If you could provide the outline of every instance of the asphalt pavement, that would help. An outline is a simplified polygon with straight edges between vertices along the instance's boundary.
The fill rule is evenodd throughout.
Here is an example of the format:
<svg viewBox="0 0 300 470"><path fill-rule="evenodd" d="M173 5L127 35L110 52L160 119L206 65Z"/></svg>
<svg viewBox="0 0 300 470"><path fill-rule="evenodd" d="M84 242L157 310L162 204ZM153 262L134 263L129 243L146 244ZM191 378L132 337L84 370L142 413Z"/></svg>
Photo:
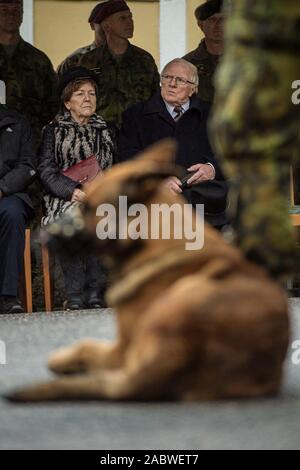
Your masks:
<svg viewBox="0 0 300 470"><path fill-rule="evenodd" d="M280 396L276 398L243 402L235 401L219 403L118 403L108 402L54 403L38 405L19 405L11 404L0 398L0 449L70 449L127 450L138 449L142 450L241 449L300 449L300 299L291 299L292 332L291 348L286 361L286 375ZM0 395L15 387L51 377L45 366L47 356L50 351L84 337L94 337L109 340L114 339L116 334L114 313L108 309L99 311L86 311L75 313L39 313L28 315L0 316L0 362L7 362L0 365Z"/></svg>

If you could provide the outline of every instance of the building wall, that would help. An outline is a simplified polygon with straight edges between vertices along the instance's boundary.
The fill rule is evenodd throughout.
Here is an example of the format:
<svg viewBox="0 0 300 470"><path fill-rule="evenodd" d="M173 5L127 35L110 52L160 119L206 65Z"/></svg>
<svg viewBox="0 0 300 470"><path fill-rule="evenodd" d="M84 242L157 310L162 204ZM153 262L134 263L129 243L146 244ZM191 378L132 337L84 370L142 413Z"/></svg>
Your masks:
<svg viewBox="0 0 300 470"><path fill-rule="evenodd" d="M93 1L67 1L35 0L34 5L34 45L45 52L49 56L55 67L69 54L79 47L86 45L92 42L93 38L93 34L87 21L90 12L97 2ZM132 43L147 50L156 58L158 58L159 52L159 38L158 34L159 16L159 4L143 2L139 3L133 2L130 4L135 20L135 33Z"/></svg>
<svg viewBox="0 0 300 470"><path fill-rule="evenodd" d="M187 8L187 52L195 49L198 45L203 35L196 22L196 19L194 15L195 10L200 4L204 3L204 0L186 0Z"/></svg>
<svg viewBox="0 0 300 470"><path fill-rule="evenodd" d="M86 45L92 42L93 34L87 21L90 12L97 2L93 1L72 1L34 0L34 45L45 52L52 61L55 67L69 54L79 47ZM149 51L154 57L159 65L159 2L129 2L134 16L135 24L135 32L132 43ZM200 34L194 16L194 10L201 2L201 0L186 0L187 6L187 51L196 47L199 42Z"/></svg>

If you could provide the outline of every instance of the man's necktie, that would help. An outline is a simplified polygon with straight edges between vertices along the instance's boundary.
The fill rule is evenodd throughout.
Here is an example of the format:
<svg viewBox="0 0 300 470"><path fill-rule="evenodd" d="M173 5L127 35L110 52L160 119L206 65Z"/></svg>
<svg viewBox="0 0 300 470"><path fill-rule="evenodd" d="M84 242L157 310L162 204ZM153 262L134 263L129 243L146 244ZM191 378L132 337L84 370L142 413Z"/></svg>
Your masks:
<svg viewBox="0 0 300 470"><path fill-rule="evenodd" d="M183 106L175 106L173 111L175 111L173 112L177 114L173 117L174 121L176 121L177 122L180 118L184 112L183 108L181 107Z"/></svg>

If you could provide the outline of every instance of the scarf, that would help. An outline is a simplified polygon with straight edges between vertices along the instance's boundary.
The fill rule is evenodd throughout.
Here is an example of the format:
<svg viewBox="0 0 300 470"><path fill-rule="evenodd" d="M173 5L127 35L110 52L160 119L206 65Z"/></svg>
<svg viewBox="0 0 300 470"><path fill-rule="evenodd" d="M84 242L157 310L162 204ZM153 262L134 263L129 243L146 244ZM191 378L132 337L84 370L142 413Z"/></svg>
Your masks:
<svg viewBox="0 0 300 470"><path fill-rule="evenodd" d="M91 116L87 125L81 125L72 120L69 110L63 114L57 116L54 122L54 160L58 167L62 171L86 159L95 153L100 167L103 171L112 166L114 146L110 131L105 121L99 116L95 114ZM51 195L47 193L44 197L44 216L41 222L43 227L60 218L64 213L72 211L80 205L78 202L67 201Z"/></svg>

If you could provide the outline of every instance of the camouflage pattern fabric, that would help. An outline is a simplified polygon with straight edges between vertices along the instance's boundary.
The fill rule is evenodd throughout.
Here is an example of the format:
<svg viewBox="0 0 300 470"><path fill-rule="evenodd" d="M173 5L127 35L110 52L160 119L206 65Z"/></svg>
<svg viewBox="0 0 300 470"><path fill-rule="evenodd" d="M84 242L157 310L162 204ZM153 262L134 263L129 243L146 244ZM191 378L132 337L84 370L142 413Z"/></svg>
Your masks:
<svg viewBox="0 0 300 470"><path fill-rule="evenodd" d="M228 2L225 50L224 59L216 75L216 95L213 118L211 125L213 141L218 155L223 158L225 170L231 182L231 212L236 242L248 258L264 266L275 276L282 277L292 269L295 256L295 241L288 213L289 166L294 156L299 156L299 140L300 118L299 107L292 104L292 82L300 77L300 4L299 0L231 0L231 10Z"/></svg>
<svg viewBox="0 0 300 470"><path fill-rule="evenodd" d="M198 95L199 99L209 102L213 102L215 92L213 78L217 67L219 63L220 56L211 54L207 51L204 38L197 48L184 56L183 58L196 66L198 70L199 82Z"/></svg>
<svg viewBox="0 0 300 470"><path fill-rule="evenodd" d="M119 127L121 124L121 117L124 110L137 103L149 99L159 88L159 84L160 80L157 68L153 57L146 51L130 44L126 52L122 57L120 61L115 59L109 50L106 44L105 44L82 56L79 61L79 65L92 69L98 74L99 80L99 88L100 92L97 107L97 113L101 115L106 121L114 123Z"/></svg>
<svg viewBox="0 0 300 470"><path fill-rule="evenodd" d="M0 80L4 81L6 85L6 103L8 107L16 110L27 117L32 127L35 143L39 144L42 127L51 121L57 112L58 106L58 101L56 95L56 89L57 77L50 61L45 54L28 43L21 39L14 52L12 57L8 57L5 52L4 48L0 44Z"/></svg>
<svg viewBox="0 0 300 470"><path fill-rule="evenodd" d="M92 43L92 44L79 48L76 50L65 59L57 68L57 73L59 76L63 74L66 70L72 67L74 67L78 65L80 57L84 54L85 54L95 49L97 46L95 42Z"/></svg>

